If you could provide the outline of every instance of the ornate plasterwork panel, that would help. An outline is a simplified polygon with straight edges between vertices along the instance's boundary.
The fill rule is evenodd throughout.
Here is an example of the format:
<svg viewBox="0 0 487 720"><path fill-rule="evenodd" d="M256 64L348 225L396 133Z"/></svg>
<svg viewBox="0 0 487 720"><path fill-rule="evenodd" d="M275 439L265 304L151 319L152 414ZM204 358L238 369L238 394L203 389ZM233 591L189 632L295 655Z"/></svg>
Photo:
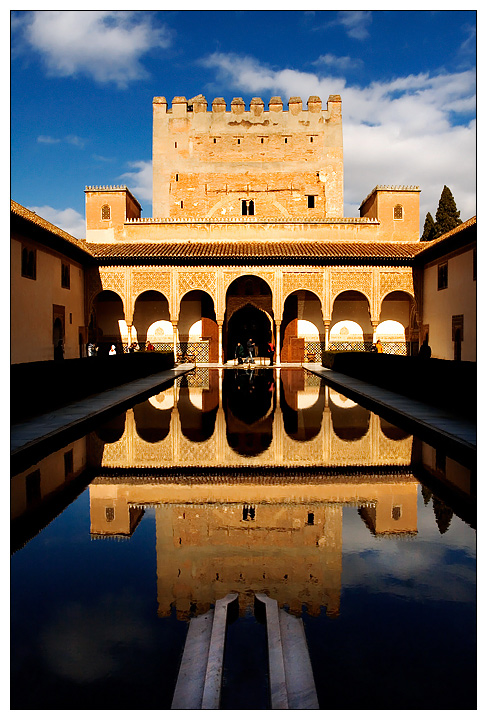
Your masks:
<svg viewBox="0 0 487 720"><path fill-rule="evenodd" d="M254 268L242 268L241 270L227 271L223 271L223 278L224 292L225 296L229 287L233 281L240 277L246 276L248 275L258 277L267 282L274 297L276 291L275 284L275 271L265 271Z"/></svg>
<svg viewBox="0 0 487 720"><path fill-rule="evenodd" d="M90 307L96 295L104 290L110 290L118 294L122 300L125 308L127 299L126 288L126 273L125 269L117 269L101 267L89 273L88 280L88 306Z"/></svg>
<svg viewBox="0 0 487 720"><path fill-rule="evenodd" d="M289 272L283 271L283 297L284 299L291 293L297 290L307 290L317 295L322 302L323 296L323 271L295 272Z"/></svg>
<svg viewBox="0 0 487 720"><path fill-rule="evenodd" d="M171 289L171 276L169 271L144 270L132 269L132 296L134 300L142 293L149 290L159 291L169 300Z"/></svg>
<svg viewBox="0 0 487 720"><path fill-rule="evenodd" d="M216 305L216 298L217 276L216 270L198 271L191 271L186 270L178 272L178 300L180 301L186 293L195 290L201 290L207 292L212 298Z"/></svg>
<svg viewBox="0 0 487 720"><path fill-rule="evenodd" d="M372 304L373 275L371 270L367 269L360 270L351 269L335 271L331 271L331 303L341 292L354 290L363 293L368 300L370 305Z"/></svg>
<svg viewBox="0 0 487 720"><path fill-rule="evenodd" d="M395 291L404 291L414 297L414 292L412 272L410 268L406 268L403 272L399 271L389 271L380 273L380 297L381 301L388 293Z"/></svg>

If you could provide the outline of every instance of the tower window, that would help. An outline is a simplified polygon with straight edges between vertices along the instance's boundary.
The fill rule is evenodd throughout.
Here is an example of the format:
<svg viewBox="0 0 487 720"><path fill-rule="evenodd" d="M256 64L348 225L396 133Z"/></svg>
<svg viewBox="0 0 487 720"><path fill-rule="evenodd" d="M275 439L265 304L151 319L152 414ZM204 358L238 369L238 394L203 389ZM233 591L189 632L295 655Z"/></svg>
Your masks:
<svg viewBox="0 0 487 720"><path fill-rule="evenodd" d="M246 215L253 216L254 214L254 201L252 200L242 200L241 202L242 214L244 216L248 216Z"/></svg>
<svg viewBox="0 0 487 720"><path fill-rule="evenodd" d="M175 142L174 145L175 148L177 148L177 142Z"/></svg>
<svg viewBox="0 0 487 720"><path fill-rule="evenodd" d="M394 206L394 220L402 220L403 218L403 209L402 205L398 204Z"/></svg>
<svg viewBox="0 0 487 720"><path fill-rule="evenodd" d="M313 195L308 195L307 198L307 207L310 209L315 208L315 196Z"/></svg>
<svg viewBox="0 0 487 720"><path fill-rule="evenodd" d="M287 144L288 143L288 139L286 136L284 139L284 143Z"/></svg>
<svg viewBox="0 0 487 720"><path fill-rule="evenodd" d="M262 136L261 140L261 144L265 143L264 142L264 138Z"/></svg>
<svg viewBox="0 0 487 720"><path fill-rule="evenodd" d="M181 199L180 204L181 209L183 209L183 199L182 201Z"/></svg>
<svg viewBox="0 0 487 720"><path fill-rule="evenodd" d="M393 506L391 516L392 514L392 519L396 521L400 519L402 514L400 506Z"/></svg>
<svg viewBox="0 0 487 720"><path fill-rule="evenodd" d="M175 181L178 182L179 178L179 176L177 172L175 175Z"/></svg>
<svg viewBox="0 0 487 720"><path fill-rule="evenodd" d="M311 135L310 139L310 143L314 142L313 141L313 137Z"/></svg>
<svg viewBox="0 0 487 720"><path fill-rule="evenodd" d="M111 523L114 519L115 515L115 511L114 507L106 507L105 509L105 513L106 521Z"/></svg>
<svg viewBox="0 0 487 720"><path fill-rule="evenodd" d="M307 519L307 525L314 525L314 513L312 512L308 512Z"/></svg>
<svg viewBox="0 0 487 720"><path fill-rule="evenodd" d="M255 520L255 507L253 506L244 506L242 516L243 521Z"/></svg>
<svg viewBox="0 0 487 720"><path fill-rule="evenodd" d="M101 211L101 219L104 220L110 220L111 218L111 209L109 205L106 204L102 206Z"/></svg>
<svg viewBox="0 0 487 720"><path fill-rule="evenodd" d="M216 144L217 140L217 138L213 138L213 143Z"/></svg>

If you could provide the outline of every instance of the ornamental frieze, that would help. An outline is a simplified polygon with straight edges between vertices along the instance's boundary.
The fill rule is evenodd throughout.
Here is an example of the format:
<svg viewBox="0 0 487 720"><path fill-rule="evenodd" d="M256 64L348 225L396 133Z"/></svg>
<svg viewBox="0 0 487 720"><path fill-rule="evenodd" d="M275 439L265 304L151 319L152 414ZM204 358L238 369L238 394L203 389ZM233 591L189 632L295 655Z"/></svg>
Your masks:
<svg viewBox="0 0 487 720"><path fill-rule="evenodd" d="M182 271L178 273L178 278L179 300L188 292L195 290L202 290L210 294L214 302L216 302L216 270L210 271L198 271L194 272L190 271Z"/></svg>
<svg viewBox="0 0 487 720"><path fill-rule="evenodd" d="M170 272L153 270L148 271L132 270L132 296L135 298L142 293L149 290L160 291L168 300L171 290L171 277Z"/></svg>
<svg viewBox="0 0 487 720"><path fill-rule="evenodd" d="M318 296L321 300L323 296L323 271L311 271L309 272L283 272L283 297L285 298L291 293L297 290L307 290L312 292Z"/></svg>
<svg viewBox="0 0 487 720"><path fill-rule="evenodd" d="M90 304L96 295L102 291L109 290L118 294L125 304L126 296L126 275L125 270L121 269L122 270L105 269L101 267L90 272L88 276L88 300Z"/></svg>
<svg viewBox="0 0 487 720"><path fill-rule="evenodd" d="M389 292L400 291L404 291L414 296L413 279L411 269L407 268L402 272L395 271L383 272L380 273L380 296L382 300Z"/></svg>
<svg viewBox="0 0 487 720"><path fill-rule="evenodd" d="M342 292L355 290L364 294L371 303L373 278L372 271L366 269L358 271L354 270L340 271L335 271L331 272L331 297L332 301Z"/></svg>
<svg viewBox="0 0 487 720"><path fill-rule="evenodd" d="M247 275L260 278L266 282L269 286L273 295L275 295L276 288L275 287L275 272L269 272L258 270L254 268L248 269L245 268L241 270L227 271L223 271L223 278L224 292L226 293L233 281L241 277L247 276Z"/></svg>

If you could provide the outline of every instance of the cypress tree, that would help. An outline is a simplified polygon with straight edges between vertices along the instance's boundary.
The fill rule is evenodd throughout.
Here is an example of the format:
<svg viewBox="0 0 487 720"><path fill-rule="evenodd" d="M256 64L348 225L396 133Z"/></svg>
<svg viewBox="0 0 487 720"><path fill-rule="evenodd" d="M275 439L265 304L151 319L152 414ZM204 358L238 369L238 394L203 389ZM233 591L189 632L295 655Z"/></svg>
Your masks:
<svg viewBox="0 0 487 720"><path fill-rule="evenodd" d="M446 186L444 186L439 202L436 214L436 228L435 237L438 237L451 230L461 224L460 213L457 209L455 201L450 189Z"/></svg>
<svg viewBox="0 0 487 720"><path fill-rule="evenodd" d="M424 226L423 233L419 241L430 241L436 237L436 226L432 216L429 211L426 216Z"/></svg>

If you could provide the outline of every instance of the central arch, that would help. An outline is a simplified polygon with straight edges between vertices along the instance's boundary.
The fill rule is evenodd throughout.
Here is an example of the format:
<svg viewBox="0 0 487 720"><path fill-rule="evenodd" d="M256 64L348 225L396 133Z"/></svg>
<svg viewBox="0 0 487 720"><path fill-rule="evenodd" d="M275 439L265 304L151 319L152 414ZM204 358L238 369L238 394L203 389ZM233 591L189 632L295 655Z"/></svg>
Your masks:
<svg viewBox="0 0 487 720"><path fill-rule="evenodd" d="M267 282L258 276L250 275L244 275L235 279L228 288L226 296L226 304L225 319L223 329L223 345L224 363L234 359L237 342L241 343L246 351L248 339L252 339L256 346L255 351L256 357L267 357L267 344L274 336L274 327L272 303L272 292Z"/></svg>

